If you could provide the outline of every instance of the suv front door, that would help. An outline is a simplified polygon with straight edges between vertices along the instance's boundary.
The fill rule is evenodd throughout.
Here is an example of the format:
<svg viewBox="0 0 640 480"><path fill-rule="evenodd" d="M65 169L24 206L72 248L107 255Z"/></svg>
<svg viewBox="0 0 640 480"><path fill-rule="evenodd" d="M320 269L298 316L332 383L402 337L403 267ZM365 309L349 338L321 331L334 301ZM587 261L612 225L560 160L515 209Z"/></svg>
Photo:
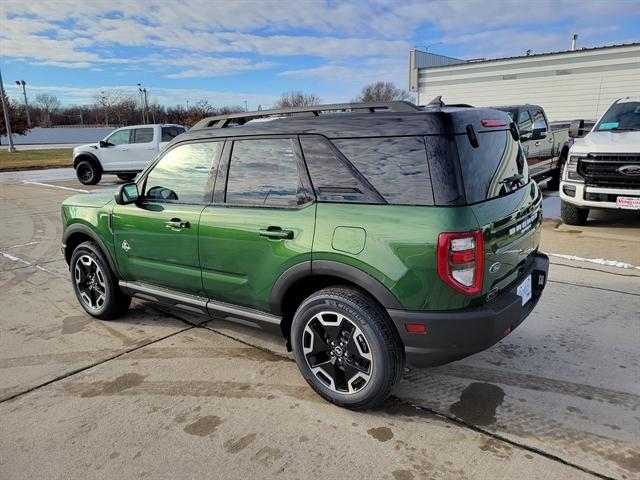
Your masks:
<svg viewBox="0 0 640 480"><path fill-rule="evenodd" d="M272 287L281 274L293 265L311 260L316 210L310 182L303 160L298 139L286 137L227 140L218 171L215 187L214 203L204 209L201 217L199 250L204 288L207 298L269 312L269 300Z"/></svg>
<svg viewBox="0 0 640 480"><path fill-rule="evenodd" d="M198 251L198 236L201 212L210 201L213 187L212 165L218 161L223 142L181 143L168 150L146 175L137 182L142 195L136 204L114 206L112 222L117 263L121 274L125 280L161 286L195 295L202 295L203 291Z"/></svg>

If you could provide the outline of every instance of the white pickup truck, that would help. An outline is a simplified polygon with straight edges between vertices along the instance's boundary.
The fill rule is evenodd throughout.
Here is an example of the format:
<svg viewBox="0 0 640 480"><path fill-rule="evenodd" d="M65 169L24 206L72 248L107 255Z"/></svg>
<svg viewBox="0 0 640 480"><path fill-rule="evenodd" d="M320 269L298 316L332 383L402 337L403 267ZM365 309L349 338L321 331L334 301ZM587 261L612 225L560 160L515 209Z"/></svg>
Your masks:
<svg viewBox="0 0 640 480"><path fill-rule="evenodd" d="M590 209L624 209L640 211L640 97L626 97L616 101L598 121L591 131L583 138L577 139L570 149L568 160L565 165L560 187L561 215L563 222L570 225L585 225ZM571 123L569 135L574 138L579 137L583 127L580 120Z"/></svg>
<svg viewBox="0 0 640 480"><path fill-rule="evenodd" d="M173 138L187 131L185 126L169 124L157 124L155 125L143 125L129 126L117 129L98 143L78 146L73 151L73 163L78 180L85 185L94 185L100 182L103 174L114 174L123 180L131 180L151 162Z"/></svg>

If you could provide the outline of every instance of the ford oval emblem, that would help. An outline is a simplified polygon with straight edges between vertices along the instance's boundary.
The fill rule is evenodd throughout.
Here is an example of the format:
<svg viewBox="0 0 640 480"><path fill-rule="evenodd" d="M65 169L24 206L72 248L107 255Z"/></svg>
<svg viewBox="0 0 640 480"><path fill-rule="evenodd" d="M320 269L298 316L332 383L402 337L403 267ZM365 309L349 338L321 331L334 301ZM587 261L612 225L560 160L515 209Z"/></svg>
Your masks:
<svg viewBox="0 0 640 480"><path fill-rule="evenodd" d="M496 273L500 270L501 266L501 264L500 262L496 262L492 264L489 269L490 273Z"/></svg>
<svg viewBox="0 0 640 480"><path fill-rule="evenodd" d="M629 176L640 176L640 165L626 165L619 167L617 170L618 173Z"/></svg>

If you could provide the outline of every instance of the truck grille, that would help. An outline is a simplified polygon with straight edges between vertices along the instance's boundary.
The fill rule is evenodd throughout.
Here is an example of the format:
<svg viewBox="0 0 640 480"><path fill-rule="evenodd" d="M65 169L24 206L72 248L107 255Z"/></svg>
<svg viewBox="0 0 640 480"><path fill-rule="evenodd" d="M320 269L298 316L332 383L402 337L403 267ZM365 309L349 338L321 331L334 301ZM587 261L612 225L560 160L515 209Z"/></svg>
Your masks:
<svg viewBox="0 0 640 480"><path fill-rule="evenodd" d="M640 189L640 174L634 175L624 174L618 171L619 168L628 165L632 165L640 167L640 155L632 154L619 154L617 155L591 155L586 158L580 158L577 170L580 175L584 177L587 185L611 188L634 189Z"/></svg>

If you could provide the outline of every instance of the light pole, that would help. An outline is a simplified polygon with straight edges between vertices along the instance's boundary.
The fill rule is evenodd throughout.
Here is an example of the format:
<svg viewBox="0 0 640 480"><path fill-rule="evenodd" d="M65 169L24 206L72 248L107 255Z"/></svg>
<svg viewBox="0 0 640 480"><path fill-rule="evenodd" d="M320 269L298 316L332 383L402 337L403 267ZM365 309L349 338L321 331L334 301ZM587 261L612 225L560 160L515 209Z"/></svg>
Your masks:
<svg viewBox="0 0 640 480"><path fill-rule="evenodd" d="M147 124L147 116L145 104L146 104L145 100L146 94L146 89L143 89L142 84L138 82L138 89L141 103L142 111L142 118L143 124Z"/></svg>
<svg viewBox="0 0 640 480"><path fill-rule="evenodd" d="M31 123L29 110L27 97L26 90L26 83L24 80L20 80L15 82L17 85L22 86L25 105L25 109L27 118L27 123L29 128L31 128Z"/></svg>
<svg viewBox="0 0 640 480"><path fill-rule="evenodd" d="M245 107L245 111L248 111L248 105L247 100L244 100Z"/></svg>
<svg viewBox="0 0 640 480"><path fill-rule="evenodd" d="M4 117L7 133L9 144L8 152L16 152L13 142L10 120L9 105L6 97L4 88L2 80L1 71L0 72L0 95L3 109Z"/></svg>

